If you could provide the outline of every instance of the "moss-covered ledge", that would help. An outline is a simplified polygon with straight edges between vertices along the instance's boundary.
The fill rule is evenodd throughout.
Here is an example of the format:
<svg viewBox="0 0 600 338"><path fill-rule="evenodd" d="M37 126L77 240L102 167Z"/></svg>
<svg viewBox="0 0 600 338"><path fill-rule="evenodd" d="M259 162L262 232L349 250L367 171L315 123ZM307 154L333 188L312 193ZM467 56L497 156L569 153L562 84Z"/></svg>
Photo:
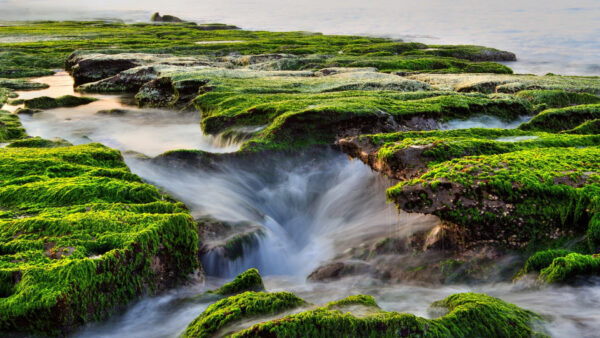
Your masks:
<svg viewBox="0 0 600 338"><path fill-rule="evenodd" d="M196 254L198 248L194 222L183 204L172 201L128 170L119 152L97 144L51 148L23 148L16 146L0 150L0 330L6 334L17 331L42 334L65 334L85 322L102 319L142 294L155 292L186 280L199 265Z"/></svg>

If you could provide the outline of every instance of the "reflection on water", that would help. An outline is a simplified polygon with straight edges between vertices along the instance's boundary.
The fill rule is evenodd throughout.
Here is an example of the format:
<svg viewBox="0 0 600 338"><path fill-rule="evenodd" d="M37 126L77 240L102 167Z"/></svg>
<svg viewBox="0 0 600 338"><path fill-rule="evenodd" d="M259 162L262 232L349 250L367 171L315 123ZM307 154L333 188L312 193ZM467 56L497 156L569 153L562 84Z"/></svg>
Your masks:
<svg viewBox="0 0 600 338"><path fill-rule="evenodd" d="M98 142L123 151L134 151L149 156L155 156L166 151L176 149L200 149L212 152L229 152L239 150L239 143L217 137L203 134L200 127L200 114L196 112L192 113L183 113L175 111L158 109L139 109L131 105L133 96L121 95L109 95L89 94L99 100L86 105L73 108L61 108L48 110L29 116L21 116L21 120L29 135L47 138L59 137L76 144ZM49 84L50 88L38 91L18 91L19 98L27 99L44 95L54 97L65 95L81 95L73 91L73 80L65 71L52 76L39 78L34 81ZM123 109L119 114L104 113L98 114L100 110Z"/></svg>

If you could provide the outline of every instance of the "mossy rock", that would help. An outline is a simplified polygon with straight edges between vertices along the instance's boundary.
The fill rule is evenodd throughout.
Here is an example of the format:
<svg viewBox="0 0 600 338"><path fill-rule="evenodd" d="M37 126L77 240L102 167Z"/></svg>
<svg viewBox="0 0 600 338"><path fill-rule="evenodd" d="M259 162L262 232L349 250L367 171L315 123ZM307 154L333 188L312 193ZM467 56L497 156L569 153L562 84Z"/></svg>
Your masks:
<svg viewBox="0 0 600 338"><path fill-rule="evenodd" d="M288 292L277 292L273 293L257 292L248 291L244 293L229 297L218 301L210 306L199 316L195 320L191 322L182 336L185 337L211 337L221 330L234 323L242 320L259 316L263 316L272 315L304 305L305 301Z"/></svg>
<svg viewBox="0 0 600 338"><path fill-rule="evenodd" d="M530 121L521 125L518 129L525 130L537 131L558 132L573 129L586 122L600 118L600 104L589 104L587 105L580 105L571 107L545 110L537 115Z"/></svg>
<svg viewBox="0 0 600 338"><path fill-rule="evenodd" d="M0 110L0 142L5 142L17 139L23 138L27 135L21 123L18 116L7 111Z"/></svg>
<svg viewBox="0 0 600 338"><path fill-rule="evenodd" d="M581 235L586 233L589 223L597 209L595 198L600 191L600 146L585 146L580 148L536 148L511 152L503 154L462 157L432 165L426 173L416 178L402 182L387 191L388 197L402 209L411 212L432 213L447 221L457 224L464 230L468 241L491 240L506 246L519 248L533 241L548 241L551 237Z"/></svg>
<svg viewBox="0 0 600 338"><path fill-rule="evenodd" d="M218 295L227 296L233 295L248 291L264 291L265 289L262 278L257 269L252 268L235 277L233 281L225 284L220 288L211 292Z"/></svg>
<svg viewBox="0 0 600 338"><path fill-rule="evenodd" d="M566 130L561 131L561 133L576 134L592 135L596 135L600 134L600 119L595 119L591 120L588 120L583 123L572 129Z"/></svg>
<svg viewBox="0 0 600 338"><path fill-rule="evenodd" d="M53 98L45 96L29 99L24 101L25 108L36 109L51 109L63 107L76 107L76 106L88 104L97 100L96 98L88 97L81 97L70 95L66 95L57 98Z"/></svg>
<svg viewBox="0 0 600 338"><path fill-rule="evenodd" d="M142 294L152 293L185 281L198 266L195 223L183 204L170 202L155 188L142 182L140 178L129 171L118 151L96 144L50 148L36 148L49 145L39 139L23 140L25 147L0 148L0 230L0 291L0 331L50 335L65 334L87 322L104 318Z"/></svg>
<svg viewBox="0 0 600 338"><path fill-rule="evenodd" d="M10 143L5 147L10 148L50 148L71 146L73 145L71 143L63 139L58 138L54 139L44 139L40 137L31 137L23 139L14 141Z"/></svg>
<svg viewBox="0 0 600 338"><path fill-rule="evenodd" d="M374 337L513 337L547 336L540 329L541 317L533 312L525 310L496 298L481 294L469 293L453 294L445 299L431 304L435 308L442 308L447 312L444 316L434 319L426 319L409 314L384 311L378 308L372 297L361 295L355 296L315 309L260 323L232 334L233 337L251 337L262 336L295 337L305 336L322 337ZM360 307L363 311L356 311Z"/></svg>

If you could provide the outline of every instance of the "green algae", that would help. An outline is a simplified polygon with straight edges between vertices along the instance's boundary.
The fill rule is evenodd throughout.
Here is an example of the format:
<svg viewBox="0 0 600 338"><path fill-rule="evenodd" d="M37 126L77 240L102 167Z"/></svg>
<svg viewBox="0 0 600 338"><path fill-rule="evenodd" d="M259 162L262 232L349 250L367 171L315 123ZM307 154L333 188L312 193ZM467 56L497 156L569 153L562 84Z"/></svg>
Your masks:
<svg viewBox="0 0 600 338"><path fill-rule="evenodd" d="M590 134L600 134L600 119L592 119L594 120L589 120L572 129L568 130L561 131L561 133L576 134L585 134L583 135Z"/></svg>
<svg viewBox="0 0 600 338"><path fill-rule="evenodd" d="M600 163L598 159L600 147L594 146L581 148L537 148L494 155L470 156L454 159L431 166L428 172L417 178L403 182L388 190L388 197L405 210L426 210L439 216L443 219L457 224L475 238L496 240L509 245L537 240L547 240L552 233L581 234L586 232L588 223L595 210L593 200L600 190ZM429 207L427 201L442 190L460 191L462 198L439 201L435 206Z"/></svg>
<svg viewBox="0 0 600 338"><path fill-rule="evenodd" d="M555 258L549 266L541 270L539 280L548 283L563 283L571 281L575 279L591 275L600 275L600 258L596 255L584 255L576 253L571 253L565 256Z"/></svg>
<svg viewBox="0 0 600 338"><path fill-rule="evenodd" d="M355 296L316 309L257 324L247 329L234 333L233 337L275 336L281 337L316 336L341 337L353 336L404 337L471 337L475 336L486 337L519 337L546 336L533 327L542 320L539 315L492 297L480 294L465 293L452 295L445 299L431 304L434 307L447 309L448 313L442 317L435 319L426 319L409 314L381 311L370 296ZM339 305L363 305L371 310L367 312L355 315L351 312L343 312L344 307Z"/></svg>
<svg viewBox="0 0 600 338"><path fill-rule="evenodd" d="M453 57L404 55L427 46L421 44L398 42L390 39L353 36L341 36L302 32L272 32L239 30L227 25L197 25L193 23L131 24L98 21L80 22L69 21L59 22L39 22L17 23L0 27L0 38L20 37L22 41L0 44L0 77L32 77L52 74L54 69L60 68L68 55L78 49L104 50L111 53L138 52L183 55L199 55L222 56L238 53L243 55L283 53L297 55L316 55L337 56L341 53L372 60L371 64L378 64L382 69L399 70L487 72L512 73L508 67L492 62L473 62L485 47L472 46L469 50L459 46L444 46L450 49L463 49L461 53L449 53ZM297 60L290 65L310 67L312 62L306 60ZM400 63L392 67L385 67L381 62ZM311 66L321 67L328 62L319 62ZM489 58L484 61L505 60L502 58ZM333 61L329 64L340 63L344 61ZM406 65L401 64L404 60L408 60ZM203 43L216 41L220 43Z"/></svg>
<svg viewBox="0 0 600 338"><path fill-rule="evenodd" d="M5 147L10 148L49 148L58 147L71 146L72 144L65 140L61 139L52 139L50 140L39 137L31 137L23 139L14 141L10 143Z"/></svg>
<svg viewBox="0 0 600 338"><path fill-rule="evenodd" d="M119 152L97 144L52 148L5 148L0 151L0 203L2 210L0 217L0 268L2 296L0 300L0 330L50 334L63 334L88 321L104 318L142 293L153 292L168 285L183 281L199 265L196 258L197 240L194 222L182 204L169 202L154 188L145 184L127 169Z"/></svg>
<svg viewBox="0 0 600 338"><path fill-rule="evenodd" d="M8 141L22 138L26 136L25 130L22 125L17 115L12 114L7 111L0 110L0 142L6 142Z"/></svg>
<svg viewBox="0 0 600 338"><path fill-rule="evenodd" d="M541 111L550 108L559 108L576 105L600 103L600 97L598 96L587 93L567 92L563 90L526 90L518 92L515 96L528 100L536 107L536 111Z"/></svg>
<svg viewBox="0 0 600 338"><path fill-rule="evenodd" d="M558 132L573 129L588 121L600 118L600 104L588 104L564 108L550 109L544 111L535 116L532 120L521 125L518 129L537 131Z"/></svg>
<svg viewBox="0 0 600 338"><path fill-rule="evenodd" d="M304 305L305 301L299 298L292 293L286 292L279 292L271 293L250 291L223 299L209 306L203 313L190 323L182 337L211 337L218 331L231 324L246 318L250 318L262 315L272 315Z"/></svg>
<svg viewBox="0 0 600 338"><path fill-rule="evenodd" d="M383 137L388 141L382 145L377 153L378 160L387 161L395 161L398 152L414 147L425 147L422 158L430 165L465 156L498 154L537 148L558 147L583 147L600 145L600 138L595 135L571 135L529 132L517 130L489 129L467 129L463 130L395 133L382 136L376 135L372 137L379 142ZM368 135L360 138L369 137Z"/></svg>
<svg viewBox="0 0 600 338"><path fill-rule="evenodd" d="M97 100L96 98L88 97L81 97L70 95L66 95L57 98L53 98L45 96L28 99L24 101L25 108L36 109L52 109L62 107L76 107L76 106L88 104Z"/></svg>
<svg viewBox="0 0 600 338"><path fill-rule="evenodd" d="M235 277L233 281L225 284L220 288L214 291L212 291L213 293L225 296L233 295L248 291L261 291L265 290L263 283L262 278L257 269L253 268L242 273Z"/></svg>

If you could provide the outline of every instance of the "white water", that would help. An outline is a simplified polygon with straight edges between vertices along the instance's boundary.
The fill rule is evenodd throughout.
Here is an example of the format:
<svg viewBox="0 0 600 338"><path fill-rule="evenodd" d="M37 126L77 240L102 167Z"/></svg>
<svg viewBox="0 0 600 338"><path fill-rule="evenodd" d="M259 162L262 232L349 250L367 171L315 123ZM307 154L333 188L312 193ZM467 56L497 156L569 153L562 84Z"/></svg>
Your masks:
<svg viewBox="0 0 600 338"><path fill-rule="evenodd" d="M356 293L372 294L384 309L412 313L426 317L429 304L453 293L469 291L484 292L548 316L550 321L547 328L552 335L558 337L594 337L600 328L600 283L592 281L592 286L533 289L507 284L464 285L435 287L389 284L363 276L323 284L305 281L307 274L320 264L354 246L380 237L409 233L418 220L406 214L399 215L385 200L384 190L390 183L358 161L352 162L338 152L267 158L257 163L230 163L220 166L218 171L210 172L200 167L195 170L171 168L130 157L126 159L132 170L148 181L161 187L186 203L196 216L209 215L225 221L248 221L262 225L267 234L258 247L243 259L210 268L208 273L227 278L249 267L257 267L265 276L267 289L274 291L289 290L309 301L320 304ZM179 148L179 143L162 143L158 134L183 143L187 148L226 151L219 143L189 141L205 139L196 119L185 120L175 111L135 111L134 116L148 114L154 118L135 118L135 124L123 116L95 115L95 109L130 108L126 99L116 96L102 96L100 101L86 106L46 111L31 118L23 117L23 123L31 136L58 137L85 142L77 126L86 126L86 133L91 140L117 146L124 151L133 150L151 154ZM174 290L162 295L144 298L124 312L105 322L91 324L77 332L76 337L177 337L191 321L208 306L209 302L189 299L194 295L215 287L227 280L211 277L206 281ZM51 95L64 95L67 87L58 85L45 92ZM66 117L78 123L67 127ZM134 133L135 137L123 137L123 133ZM170 130L157 128L170 123ZM38 96L33 91L23 95Z"/></svg>
<svg viewBox="0 0 600 338"><path fill-rule="evenodd" d="M543 74L548 72L577 75L600 75L600 3L596 0L525 0L462 0L458 1L428 0L415 1L407 0L306 0L302 1L286 0L230 0L208 1L172 0L170 1L152 0L144 1L142 8L139 1L127 0L84 1L80 0L0 0L0 20L120 18L129 21L148 21L153 11L177 15L188 20L234 24L246 29L290 31L300 30L321 32L329 34L361 34L390 37L433 44L472 44L485 45L515 52L520 61L508 64L517 72Z"/></svg>

